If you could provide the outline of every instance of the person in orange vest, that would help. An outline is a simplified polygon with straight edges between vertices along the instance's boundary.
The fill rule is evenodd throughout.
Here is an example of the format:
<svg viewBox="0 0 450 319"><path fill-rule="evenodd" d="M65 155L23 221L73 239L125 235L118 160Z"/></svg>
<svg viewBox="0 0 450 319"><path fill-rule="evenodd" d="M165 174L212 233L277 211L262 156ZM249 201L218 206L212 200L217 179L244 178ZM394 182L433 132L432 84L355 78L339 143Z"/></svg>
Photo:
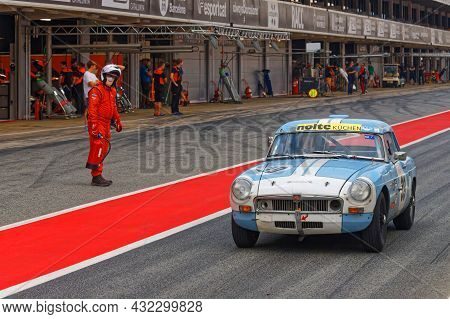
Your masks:
<svg viewBox="0 0 450 319"><path fill-rule="evenodd" d="M154 116L162 116L165 114L161 113L162 103L164 100L164 95L165 85L167 82L167 80L165 72L165 65L167 65L163 62L160 62L157 67L157 69L153 72L154 84L155 95L154 112Z"/></svg>
<svg viewBox="0 0 450 319"><path fill-rule="evenodd" d="M181 96L182 88L182 81L183 71L182 64L183 66L183 61L181 58L174 61L174 66L170 75L171 85L171 90L172 96L171 107L172 115L183 115L179 110L179 101Z"/></svg>
<svg viewBox="0 0 450 319"><path fill-rule="evenodd" d="M117 132L122 131L122 126L117 108L117 95L116 84L121 74L121 70L117 65L109 64L102 69L101 76L101 81L89 91L88 129L90 144L90 149L88 159L86 164L86 168L91 169L92 181L90 185L106 187L112 184L112 180L107 180L102 176L103 168L103 161L108 154L110 146L111 131L110 133L111 120L114 120L115 127Z"/></svg>

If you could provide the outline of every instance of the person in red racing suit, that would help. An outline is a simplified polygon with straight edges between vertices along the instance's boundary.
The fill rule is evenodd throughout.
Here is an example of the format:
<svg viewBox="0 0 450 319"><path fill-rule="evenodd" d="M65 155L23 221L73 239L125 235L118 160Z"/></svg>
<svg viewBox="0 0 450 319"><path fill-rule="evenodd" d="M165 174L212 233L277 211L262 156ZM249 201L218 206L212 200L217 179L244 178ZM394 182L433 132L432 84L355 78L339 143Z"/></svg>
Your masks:
<svg viewBox="0 0 450 319"><path fill-rule="evenodd" d="M89 98L88 117L88 129L90 144L90 150L87 163L86 168L91 169L92 181L91 185L96 186L108 186L112 184L112 181L104 179L102 175L103 167L103 160L108 154L110 148L109 141L111 137L110 127L112 118L115 121L116 131L119 132L123 129L117 109L116 100L116 83L121 74L119 67L115 65L107 65L102 69L101 76L101 81L89 91L88 100Z"/></svg>

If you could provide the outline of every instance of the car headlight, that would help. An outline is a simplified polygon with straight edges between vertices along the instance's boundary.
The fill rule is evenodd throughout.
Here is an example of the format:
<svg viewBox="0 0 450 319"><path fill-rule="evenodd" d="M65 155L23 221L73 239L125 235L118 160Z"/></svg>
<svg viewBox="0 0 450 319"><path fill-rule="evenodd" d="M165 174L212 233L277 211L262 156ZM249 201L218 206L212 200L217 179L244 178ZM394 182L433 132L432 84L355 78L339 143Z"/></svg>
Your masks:
<svg viewBox="0 0 450 319"><path fill-rule="evenodd" d="M359 180L354 181L350 187L349 193L352 198L357 201L364 201L370 196L371 192L371 188L369 184L366 181L358 179Z"/></svg>
<svg viewBox="0 0 450 319"><path fill-rule="evenodd" d="M247 199L250 195L252 184L251 182L245 179L239 178L233 182L231 189L233 194L238 200L242 200Z"/></svg>

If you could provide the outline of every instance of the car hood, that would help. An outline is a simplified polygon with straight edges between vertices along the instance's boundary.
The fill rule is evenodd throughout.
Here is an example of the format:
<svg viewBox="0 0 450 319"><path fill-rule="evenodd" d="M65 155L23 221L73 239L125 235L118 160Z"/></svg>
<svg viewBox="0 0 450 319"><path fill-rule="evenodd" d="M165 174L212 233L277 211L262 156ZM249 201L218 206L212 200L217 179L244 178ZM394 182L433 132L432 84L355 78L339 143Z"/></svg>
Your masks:
<svg viewBox="0 0 450 319"><path fill-rule="evenodd" d="M313 158L313 159L274 160L266 162L265 166L260 168L262 171L258 189L258 196L289 195L296 194L318 196L338 196L343 185L351 176L367 166L371 165L371 162L366 160Z"/></svg>

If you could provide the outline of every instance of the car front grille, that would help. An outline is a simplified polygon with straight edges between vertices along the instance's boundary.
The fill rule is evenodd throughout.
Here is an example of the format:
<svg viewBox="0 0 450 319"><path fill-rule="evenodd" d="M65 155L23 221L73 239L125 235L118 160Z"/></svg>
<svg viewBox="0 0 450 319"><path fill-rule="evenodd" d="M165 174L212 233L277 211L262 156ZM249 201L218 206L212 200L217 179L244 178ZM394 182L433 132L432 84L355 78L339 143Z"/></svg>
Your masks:
<svg viewBox="0 0 450 319"><path fill-rule="evenodd" d="M275 227L280 228L291 229L295 229L296 227L295 222L291 221L275 221Z"/></svg>
<svg viewBox="0 0 450 319"><path fill-rule="evenodd" d="M330 201L322 199L305 199L298 201L294 201L290 199L272 199L272 210L277 211L295 211L297 210L311 212L328 212L329 202Z"/></svg>
<svg viewBox="0 0 450 319"><path fill-rule="evenodd" d="M305 229L319 228L323 228L323 223L321 222L310 222L306 221L308 222L302 222L302 228Z"/></svg>

